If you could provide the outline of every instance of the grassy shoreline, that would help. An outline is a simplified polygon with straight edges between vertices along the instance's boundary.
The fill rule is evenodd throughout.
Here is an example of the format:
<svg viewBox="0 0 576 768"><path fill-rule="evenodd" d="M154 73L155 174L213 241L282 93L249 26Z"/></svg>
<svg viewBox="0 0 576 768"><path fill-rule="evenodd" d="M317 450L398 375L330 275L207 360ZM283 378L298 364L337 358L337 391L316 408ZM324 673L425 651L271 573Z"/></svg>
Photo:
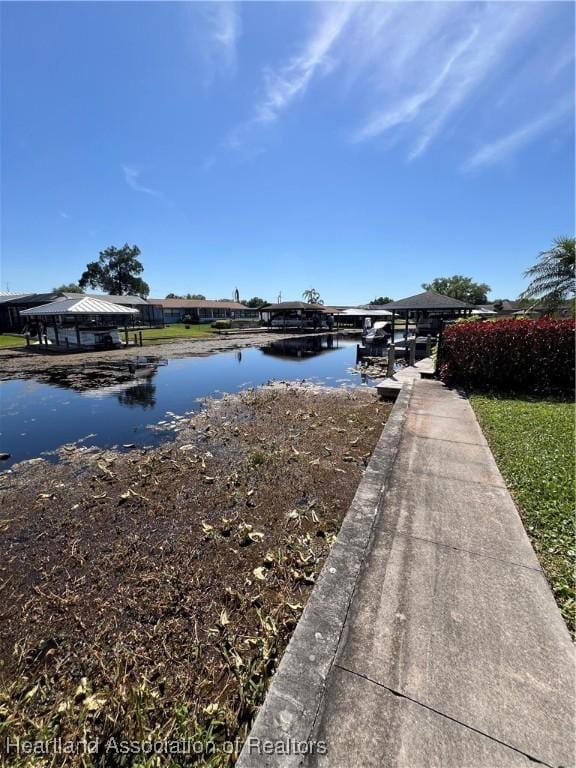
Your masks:
<svg viewBox="0 0 576 768"><path fill-rule="evenodd" d="M491 447L501 472L516 502L526 529L549 582L564 619L573 637L576 632L576 594L574 582L574 569L576 562L574 535L574 403L560 400L523 397L511 398L474 394L470 400Z"/></svg>

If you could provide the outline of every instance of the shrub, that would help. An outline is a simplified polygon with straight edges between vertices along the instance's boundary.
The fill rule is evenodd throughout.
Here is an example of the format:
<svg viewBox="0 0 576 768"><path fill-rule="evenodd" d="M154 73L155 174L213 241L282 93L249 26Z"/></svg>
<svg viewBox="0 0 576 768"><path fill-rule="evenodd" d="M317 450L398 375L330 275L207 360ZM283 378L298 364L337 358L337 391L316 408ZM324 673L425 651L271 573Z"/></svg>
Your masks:
<svg viewBox="0 0 576 768"><path fill-rule="evenodd" d="M439 376L445 383L470 389L500 392L522 392L543 393L566 392L574 389L575 326L573 320L525 319L510 319L492 323L479 322L453 325L444 330L440 358Z"/></svg>

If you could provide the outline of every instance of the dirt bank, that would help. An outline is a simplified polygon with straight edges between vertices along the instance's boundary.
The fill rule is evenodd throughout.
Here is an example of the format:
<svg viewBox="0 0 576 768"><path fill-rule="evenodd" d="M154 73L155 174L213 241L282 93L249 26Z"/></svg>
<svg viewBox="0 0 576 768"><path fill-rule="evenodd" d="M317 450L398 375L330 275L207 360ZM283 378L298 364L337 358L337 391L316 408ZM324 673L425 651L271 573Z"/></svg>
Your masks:
<svg viewBox="0 0 576 768"><path fill-rule="evenodd" d="M62 449L62 461L54 466L41 459L16 465L11 473L1 473L0 545L4 554L0 567L2 638L0 642L0 728L3 738L100 738L97 754L58 756L57 765L230 765L235 757L208 746L203 763L194 755L162 756L154 764L140 754L122 755L104 751L107 740L197 740L209 746L244 737L349 504L390 409L369 392L275 385L210 402L203 412L184 418L173 417L176 441L156 449L121 454L85 449ZM18 764L18 755L10 754L7 761Z"/></svg>

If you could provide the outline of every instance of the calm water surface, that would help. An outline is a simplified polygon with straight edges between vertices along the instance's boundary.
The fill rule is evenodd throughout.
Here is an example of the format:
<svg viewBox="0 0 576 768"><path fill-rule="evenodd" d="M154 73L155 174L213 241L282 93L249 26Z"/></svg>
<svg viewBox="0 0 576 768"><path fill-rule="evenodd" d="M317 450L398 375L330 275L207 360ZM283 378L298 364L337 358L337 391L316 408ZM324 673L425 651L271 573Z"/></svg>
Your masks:
<svg viewBox="0 0 576 768"><path fill-rule="evenodd" d="M356 364L356 340L339 339L336 335L274 343L262 349L246 349L200 357L169 360L124 383L79 391L57 384L38 383L31 380L16 380L0 382L0 450L11 454L10 460L1 463L0 468L5 469L15 462L35 457L65 444L82 440L83 444L104 447L129 444L152 445L173 436L173 431L158 432L150 430L148 426L171 418L166 416L167 411L179 414L201 408L201 398L236 392L274 380L296 381L305 380L336 387L355 387L367 382L348 370Z"/></svg>

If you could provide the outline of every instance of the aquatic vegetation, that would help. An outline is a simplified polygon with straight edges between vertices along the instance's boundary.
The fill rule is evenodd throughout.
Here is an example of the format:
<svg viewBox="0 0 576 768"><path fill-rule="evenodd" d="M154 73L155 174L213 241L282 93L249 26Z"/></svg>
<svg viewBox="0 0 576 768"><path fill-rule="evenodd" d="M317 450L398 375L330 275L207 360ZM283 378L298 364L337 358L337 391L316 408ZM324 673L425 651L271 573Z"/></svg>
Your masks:
<svg viewBox="0 0 576 768"><path fill-rule="evenodd" d="M275 385L208 402L204 410L179 419L173 412L167 417L178 428L173 444L123 453L80 447L61 451L61 462L55 466L42 462L17 466L11 475L0 476L4 501L0 518L0 541L7 556L0 566L3 632L0 644L0 742L8 738L100 738L100 742L128 740L143 742L190 740L205 745L201 755L178 755L173 765L231 766L328 553L389 410L369 392ZM68 755L59 765L153 766L171 763L154 755L100 753L91 756Z"/></svg>

